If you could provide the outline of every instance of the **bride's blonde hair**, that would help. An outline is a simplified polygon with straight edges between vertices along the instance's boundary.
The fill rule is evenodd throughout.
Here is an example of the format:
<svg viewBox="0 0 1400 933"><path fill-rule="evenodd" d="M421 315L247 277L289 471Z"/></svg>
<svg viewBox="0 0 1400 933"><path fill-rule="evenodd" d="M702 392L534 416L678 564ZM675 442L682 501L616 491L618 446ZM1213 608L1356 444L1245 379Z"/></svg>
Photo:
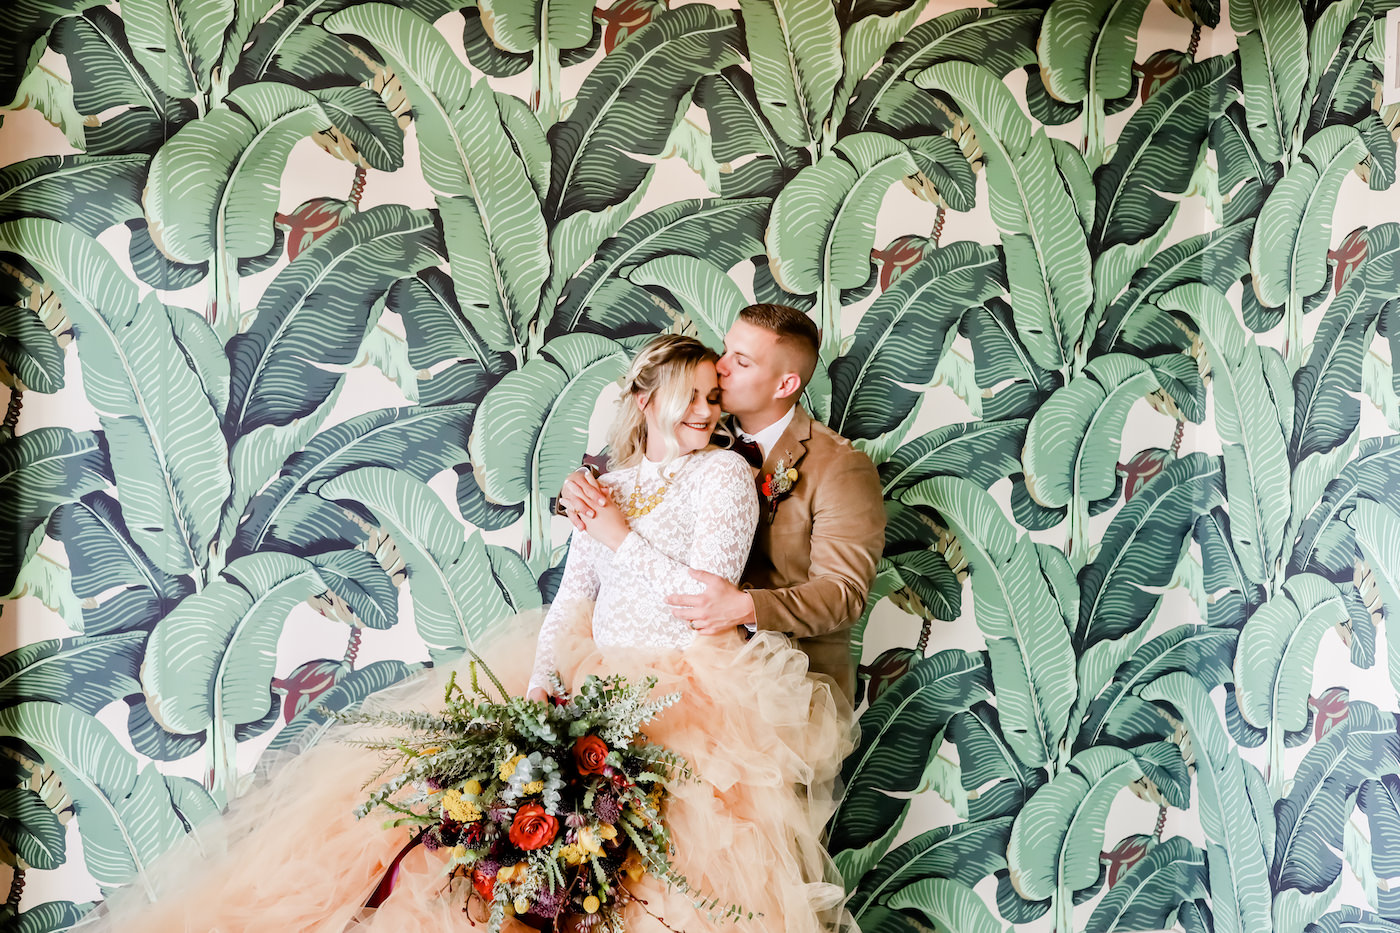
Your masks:
<svg viewBox="0 0 1400 933"><path fill-rule="evenodd" d="M680 454L680 446L674 431L691 403L694 370L703 362L718 362L718 354L693 337L663 333L646 344L634 359L623 381L623 396L619 399L618 412L610 428L608 440L610 466L615 469L633 466L644 457L647 440L647 425L644 412L635 399L640 395L648 396L647 406L655 406L666 451L663 467Z"/></svg>

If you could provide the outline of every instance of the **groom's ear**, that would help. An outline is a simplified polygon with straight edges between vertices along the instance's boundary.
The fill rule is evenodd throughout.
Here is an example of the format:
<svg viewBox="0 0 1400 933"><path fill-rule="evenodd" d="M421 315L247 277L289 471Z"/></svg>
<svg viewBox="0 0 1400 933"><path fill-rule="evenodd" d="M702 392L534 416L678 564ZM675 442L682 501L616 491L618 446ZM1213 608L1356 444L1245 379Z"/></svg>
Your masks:
<svg viewBox="0 0 1400 933"><path fill-rule="evenodd" d="M775 398L780 399L792 397L801 391L802 385L800 377L795 373L790 372L783 375L778 384L775 394Z"/></svg>

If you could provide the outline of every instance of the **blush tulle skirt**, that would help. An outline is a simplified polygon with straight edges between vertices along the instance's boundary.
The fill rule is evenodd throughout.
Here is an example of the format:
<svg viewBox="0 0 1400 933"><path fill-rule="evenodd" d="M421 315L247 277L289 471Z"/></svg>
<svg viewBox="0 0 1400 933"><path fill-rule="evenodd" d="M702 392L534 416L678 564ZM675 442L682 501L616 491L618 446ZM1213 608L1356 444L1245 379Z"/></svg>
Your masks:
<svg viewBox="0 0 1400 933"><path fill-rule="evenodd" d="M683 652L599 649L588 636L586 615L561 642L561 677L570 685L592 673L658 677L658 693L679 693L682 699L646 727L647 736L688 758L700 781L675 781L665 814L676 850L673 862L698 891L757 915L752 919L713 919L693 906L691 897L647 876L633 889L644 904L629 904L624 916L628 933L735 931L739 933L827 933L852 930L837 875L821 844L820 831L834 809L836 778L855 737L849 705L827 683L807 676L806 658L779 635L703 637ZM122 889L107 902L84 932L217 933L292 931L375 933L485 929L483 905L462 879L448 883L442 853L409 846L410 829L385 829L378 813L356 821L352 811L369 795L366 786L383 764L377 753L345 742L355 734L338 726L310 750L275 765L271 778L237 801L223 817L205 824L148 873L149 884ZM509 690L522 692L529 679L538 615L520 617L482 654ZM438 668L368 701L379 708L434 709L441 706L448 669ZM525 933L529 928L508 917L508 933ZM159 893L153 904L142 889L149 886Z"/></svg>

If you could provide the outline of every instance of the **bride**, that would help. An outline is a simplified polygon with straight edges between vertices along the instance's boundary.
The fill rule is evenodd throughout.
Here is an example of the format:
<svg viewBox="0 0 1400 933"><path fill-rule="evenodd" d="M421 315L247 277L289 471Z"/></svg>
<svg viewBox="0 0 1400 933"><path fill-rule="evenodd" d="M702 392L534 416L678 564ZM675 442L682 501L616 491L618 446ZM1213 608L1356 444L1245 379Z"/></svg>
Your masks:
<svg viewBox="0 0 1400 933"><path fill-rule="evenodd" d="M557 595L536 635L524 616L484 655L507 687L540 699L593 673L658 678L658 693L679 693L682 699L646 727L647 737L688 758L700 781L675 782L664 814L674 842L673 864L699 892L754 915L739 921L712 919L687 896L646 875L623 916L629 933L733 929L755 933L818 933L847 928L842 893L818 836L832 809L832 786L851 741L851 711L825 682L807 677L807 658L776 633L699 635L673 616L663 600L673 593L698 591L689 569L705 570L737 583L745 566L758 512L753 471L739 455L711 444L720 416L716 355L693 338L662 335L643 348L630 367L609 440L613 470L601 478L612 500L575 533ZM374 814L357 822L352 815L378 765L373 751L327 740L279 769L271 782L239 800L225 817L192 833L207 856L177 851L157 875L162 892L154 905L131 889L118 893L92 929L159 931L316 931L320 933L484 929L480 901L464 914L465 884L448 885L441 854L412 846L408 828L384 829ZM433 708L441 699L445 670L397 692L394 704ZM504 929L524 933L526 926L508 917Z"/></svg>

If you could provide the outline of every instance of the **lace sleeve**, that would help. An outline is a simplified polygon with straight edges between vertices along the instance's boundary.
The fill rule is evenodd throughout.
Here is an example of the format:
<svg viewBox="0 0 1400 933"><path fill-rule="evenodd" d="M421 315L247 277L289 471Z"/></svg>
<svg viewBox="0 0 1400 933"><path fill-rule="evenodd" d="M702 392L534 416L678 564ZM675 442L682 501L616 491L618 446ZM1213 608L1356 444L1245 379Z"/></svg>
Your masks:
<svg viewBox="0 0 1400 933"><path fill-rule="evenodd" d="M758 505L752 470L741 457L728 451L719 451L710 455L700 467L694 480L700 512L696 518L686 563L671 559L634 530L618 548L615 559L625 562L645 577L661 597L677 593L698 594L704 587L689 575L690 568L708 571L737 584L745 567L758 516Z"/></svg>
<svg viewBox="0 0 1400 933"><path fill-rule="evenodd" d="M542 625L538 638L534 663L527 691L536 687L550 691L550 674L557 670L555 644L562 622L580 603L595 600L599 591L598 558L601 545L586 534L575 530L572 535L564 572L556 595Z"/></svg>

